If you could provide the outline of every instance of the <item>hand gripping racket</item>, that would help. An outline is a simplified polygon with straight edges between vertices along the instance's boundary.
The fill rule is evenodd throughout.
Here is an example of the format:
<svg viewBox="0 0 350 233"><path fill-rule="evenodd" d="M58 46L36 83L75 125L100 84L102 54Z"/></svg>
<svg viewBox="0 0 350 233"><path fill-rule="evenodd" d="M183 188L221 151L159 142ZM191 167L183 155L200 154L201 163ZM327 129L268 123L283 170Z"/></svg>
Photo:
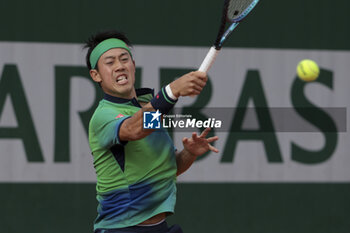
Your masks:
<svg viewBox="0 0 350 233"><path fill-rule="evenodd" d="M214 44L208 52L199 69L199 71L206 72L210 69L211 66L214 62L219 52L222 47L225 40L238 25L253 9L257 4L260 0L224 0L224 7L221 22L220 28L216 39ZM225 27L227 23L231 23L231 24L225 32Z"/></svg>

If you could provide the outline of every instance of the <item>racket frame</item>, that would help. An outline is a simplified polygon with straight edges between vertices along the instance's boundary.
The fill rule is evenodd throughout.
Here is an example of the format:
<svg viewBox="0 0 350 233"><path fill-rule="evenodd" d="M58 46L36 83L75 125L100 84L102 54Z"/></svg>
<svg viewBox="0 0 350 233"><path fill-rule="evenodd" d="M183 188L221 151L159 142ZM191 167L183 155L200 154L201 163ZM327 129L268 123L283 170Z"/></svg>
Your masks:
<svg viewBox="0 0 350 233"><path fill-rule="evenodd" d="M240 16L235 19L230 19L227 17L228 5L231 0L225 0L224 5L223 16L219 32L217 36L217 38L214 44L210 49L205 58L200 66L199 71L207 73L207 72L210 68L214 62L218 54L222 47L224 42L228 37L235 29L239 24L255 7L259 1L260 0L253 0L253 2L242 12ZM229 21L231 24L228 29L224 32L223 32L227 21Z"/></svg>

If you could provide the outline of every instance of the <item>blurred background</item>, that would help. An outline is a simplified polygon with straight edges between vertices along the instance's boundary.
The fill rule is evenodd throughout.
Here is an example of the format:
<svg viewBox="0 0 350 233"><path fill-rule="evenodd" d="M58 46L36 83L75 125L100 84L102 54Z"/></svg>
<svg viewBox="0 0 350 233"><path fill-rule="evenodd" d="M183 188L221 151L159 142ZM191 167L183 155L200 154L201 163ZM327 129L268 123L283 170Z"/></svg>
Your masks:
<svg viewBox="0 0 350 233"><path fill-rule="evenodd" d="M348 23L349 1L303 0L288 1L272 0L261 0L255 10L232 34L209 73L209 84L199 97L180 100L176 107L180 113L203 119L211 118L211 114L203 110L211 107L213 112L232 109L220 119L228 125L226 130L213 130L212 135L219 135L220 140L214 144L220 150L220 154L206 154L197 161L188 172L178 178L178 199L175 214L168 219L169 223L179 223L186 233L233 233L237 232L252 233L348 233L350 229L350 168L348 121L347 110L350 105L349 82L350 62L350 33ZM2 233L33 232L37 233L80 232L92 232L97 206L95 187L96 180L87 138L88 121L102 95L99 87L91 81L85 63L84 41L92 34L105 29L116 29L125 32L133 44L137 69L136 86L159 88L185 72L197 69L215 39L221 16L222 2L215 0L176 0L101 1L79 0L43 1L5 0L0 2L0 148L0 228ZM316 81L308 83L299 80L294 71L299 61L306 58L315 60L321 68L321 74ZM181 138L191 132L172 132L176 147L182 149ZM248 115L235 109L256 109L260 107L266 111L253 111L247 123ZM310 128L303 130L295 120ZM312 115L304 108L314 110Z"/></svg>

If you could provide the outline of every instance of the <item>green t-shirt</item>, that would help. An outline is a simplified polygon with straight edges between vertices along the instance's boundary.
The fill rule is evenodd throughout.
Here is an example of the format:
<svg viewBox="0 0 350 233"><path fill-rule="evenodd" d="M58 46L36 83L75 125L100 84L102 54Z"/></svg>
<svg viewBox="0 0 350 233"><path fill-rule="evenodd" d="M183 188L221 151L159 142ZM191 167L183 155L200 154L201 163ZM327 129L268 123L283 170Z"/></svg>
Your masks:
<svg viewBox="0 0 350 233"><path fill-rule="evenodd" d="M89 142L93 157L93 161L97 177L97 199L99 203L98 210L98 215L94 225L94 229L109 229L126 227L136 225L159 213L166 212L173 213L176 200L176 166L175 149L172 141L167 132L163 129L157 130L141 140L124 142L119 139L119 129L124 120L130 117L142 108L136 99L128 100L115 97L106 94L104 99L101 100L91 119L89 127ZM149 102L153 96L153 90L144 88L142 89L137 89L138 101Z"/></svg>

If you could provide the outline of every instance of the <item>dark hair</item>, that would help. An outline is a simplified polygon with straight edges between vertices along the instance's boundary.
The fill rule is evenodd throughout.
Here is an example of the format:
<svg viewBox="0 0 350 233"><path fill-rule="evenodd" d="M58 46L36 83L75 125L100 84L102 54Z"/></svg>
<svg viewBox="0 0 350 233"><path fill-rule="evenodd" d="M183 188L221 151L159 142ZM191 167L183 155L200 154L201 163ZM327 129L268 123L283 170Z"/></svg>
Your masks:
<svg viewBox="0 0 350 233"><path fill-rule="evenodd" d="M131 47L132 46L129 40L124 33L114 30L106 30L108 31L99 32L91 36L90 37L85 43L84 48L88 48L88 49L86 57L86 64L89 70L92 68L90 62L90 57L91 53L96 46L101 42L107 39L111 38L115 38L119 39L123 41L129 46ZM96 68L97 69L98 69L97 65Z"/></svg>

